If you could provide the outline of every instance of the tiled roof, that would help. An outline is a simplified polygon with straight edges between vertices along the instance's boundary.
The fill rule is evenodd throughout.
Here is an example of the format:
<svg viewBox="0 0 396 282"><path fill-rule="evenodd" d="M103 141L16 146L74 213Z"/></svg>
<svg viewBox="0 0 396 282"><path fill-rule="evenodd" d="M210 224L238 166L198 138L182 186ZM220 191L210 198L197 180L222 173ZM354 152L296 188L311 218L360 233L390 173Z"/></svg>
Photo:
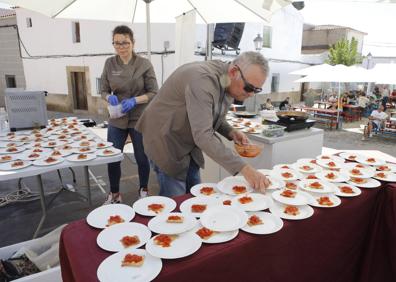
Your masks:
<svg viewBox="0 0 396 282"><path fill-rule="evenodd" d="M0 18L3 18L12 17L16 15L15 10L8 9L4 9L0 8Z"/></svg>
<svg viewBox="0 0 396 282"><path fill-rule="evenodd" d="M325 30L330 30L343 29L347 29L356 31L367 35L367 33L348 27L335 25L317 25L310 29L310 30L314 31Z"/></svg>

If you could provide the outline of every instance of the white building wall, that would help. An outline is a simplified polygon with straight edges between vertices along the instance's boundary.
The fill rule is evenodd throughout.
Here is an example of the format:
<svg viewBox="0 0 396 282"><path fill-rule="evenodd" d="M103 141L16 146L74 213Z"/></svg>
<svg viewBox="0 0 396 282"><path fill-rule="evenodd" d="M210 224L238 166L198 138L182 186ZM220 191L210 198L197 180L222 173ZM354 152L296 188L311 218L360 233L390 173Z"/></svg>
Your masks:
<svg viewBox="0 0 396 282"><path fill-rule="evenodd" d="M66 66L88 66L89 70L92 96L97 96L96 78L100 77L105 59L109 56L91 56L94 54L113 53L111 32L113 28L122 23L114 22L80 20L81 43L73 43L72 36L72 21L63 19L52 19L33 12L22 9L17 9L17 18L22 40L31 56L66 55L77 55L86 54L86 56L78 57L49 58L45 59L23 59L26 82L26 88L30 90L45 90L50 93L67 95L68 91L66 70ZM291 71L305 67L317 59L301 55L301 47L303 27L303 19L300 13L290 5L275 14L268 25L272 26L272 48L265 48L260 51L270 62L270 73L263 89L266 94L271 92L271 79L272 73L280 73L279 92L299 91L300 83L293 83L298 77L287 74ZM152 24L152 52L163 51L164 41L170 41L170 50L175 50L175 24ZM163 58L164 65L161 64L161 56L152 55L152 60L159 84L169 76L175 68L174 55L169 55ZM258 33L262 34L264 23L246 23L240 46L241 52L250 50L254 50L253 40ZM134 49L138 52L146 50L146 24L132 24L131 27L134 32L136 44ZM206 25L197 25L196 40L195 44L204 47L206 43ZM213 59L221 59L232 60L234 56L218 57L219 50L215 50L215 55ZM33 28L26 28L26 17L32 17ZM203 60L204 56L196 56L196 60ZM28 57L24 51L23 57Z"/></svg>

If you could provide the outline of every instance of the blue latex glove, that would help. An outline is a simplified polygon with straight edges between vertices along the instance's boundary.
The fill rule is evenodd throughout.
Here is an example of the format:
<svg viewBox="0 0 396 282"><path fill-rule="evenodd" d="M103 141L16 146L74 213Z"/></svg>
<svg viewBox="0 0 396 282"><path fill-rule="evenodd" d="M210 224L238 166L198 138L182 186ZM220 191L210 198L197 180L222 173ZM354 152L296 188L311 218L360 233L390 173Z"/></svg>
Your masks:
<svg viewBox="0 0 396 282"><path fill-rule="evenodd" d="M109 95L107 99L108 103L113 106L115 106L119 104L119 102L117 96L112 94L113 95Z"/></svg>
<svg viewBox="0 0 396 282"><path fill-rule="evenodd" d="M136 101L135 97L131 97L133 98L126 99L121 102L122 106L121 112L124 113L128 112L136 106Z"/></svg>

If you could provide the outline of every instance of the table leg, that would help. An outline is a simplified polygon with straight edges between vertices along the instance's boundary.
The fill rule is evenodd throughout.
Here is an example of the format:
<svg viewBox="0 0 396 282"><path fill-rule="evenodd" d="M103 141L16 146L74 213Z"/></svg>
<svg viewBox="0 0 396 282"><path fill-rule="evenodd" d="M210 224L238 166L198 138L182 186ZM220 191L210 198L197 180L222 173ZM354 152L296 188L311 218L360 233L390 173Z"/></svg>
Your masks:
<svg viewBox="0 0 396 282"><path fill-rule="evenodd" d="M91 195L90 183L89 174L89 170L88 166L84 166L84 171L85 179L86 183L88 200L89 206L92 206Z"/></svg>
<svg viewBox="0 0 396 282"><path fill-rule="evenodd" d="M43 184L42 180L41 175L37 175L37 178L39 186L40 202L42 211L42 215L38 226L33 236L33 239L36 238L46 218L47 213L47 209L46 207L44 191Z"/></svg>

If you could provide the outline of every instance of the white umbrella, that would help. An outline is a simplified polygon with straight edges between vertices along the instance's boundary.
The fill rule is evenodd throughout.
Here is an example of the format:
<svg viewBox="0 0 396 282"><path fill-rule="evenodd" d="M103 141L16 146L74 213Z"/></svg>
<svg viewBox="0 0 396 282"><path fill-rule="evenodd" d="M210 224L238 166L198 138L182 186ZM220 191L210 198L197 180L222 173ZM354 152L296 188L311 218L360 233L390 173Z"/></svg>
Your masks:
<svg viewBox="0 0 396 282"><path fill-rule="evenodd" d="M369 72L372 77L377 84L396 84L396 64L394 63L387 63L389 64L383 63L377 63L373 68L369 70Z"/></svg>
<svg viewBox="0 0 396 282"><path fill-rule="evenodd" d="M332 66L328 64L319 64L321 65L316 65L301 69L290 72L289 74L298 75L307 75L314 74L317 72L326 72L326 70L330 69Z"/></svg>
<svg viewBox="0 0 396 282"><path fill-rule="evenodd" d="M205 24L221 22L257 22L268 21L273 12L293 2L292 0L1 0L2 2L39 12L50 17L99 20L106 20L128 22L132 23L141 22L147 22L147 48L149 58L151 51L151 45L150 22L175 22L175 17L194 9L201 19Z"/></svg>
<svg viewBox="0 0 396 282"><path fill-rule="evenodd" d="M333 66L325 64L322 65L318 65L312 72L313 67L308 71L308 75L297 80L294 82L338 82L338 105L340 104L341 88L341 82L374 82L375 79L370 73L367 69L361 67L353 66L337 65ZM339 120L339 109L337 112L337 125ZM310 68L304 69L306 70Z"/></svg>

